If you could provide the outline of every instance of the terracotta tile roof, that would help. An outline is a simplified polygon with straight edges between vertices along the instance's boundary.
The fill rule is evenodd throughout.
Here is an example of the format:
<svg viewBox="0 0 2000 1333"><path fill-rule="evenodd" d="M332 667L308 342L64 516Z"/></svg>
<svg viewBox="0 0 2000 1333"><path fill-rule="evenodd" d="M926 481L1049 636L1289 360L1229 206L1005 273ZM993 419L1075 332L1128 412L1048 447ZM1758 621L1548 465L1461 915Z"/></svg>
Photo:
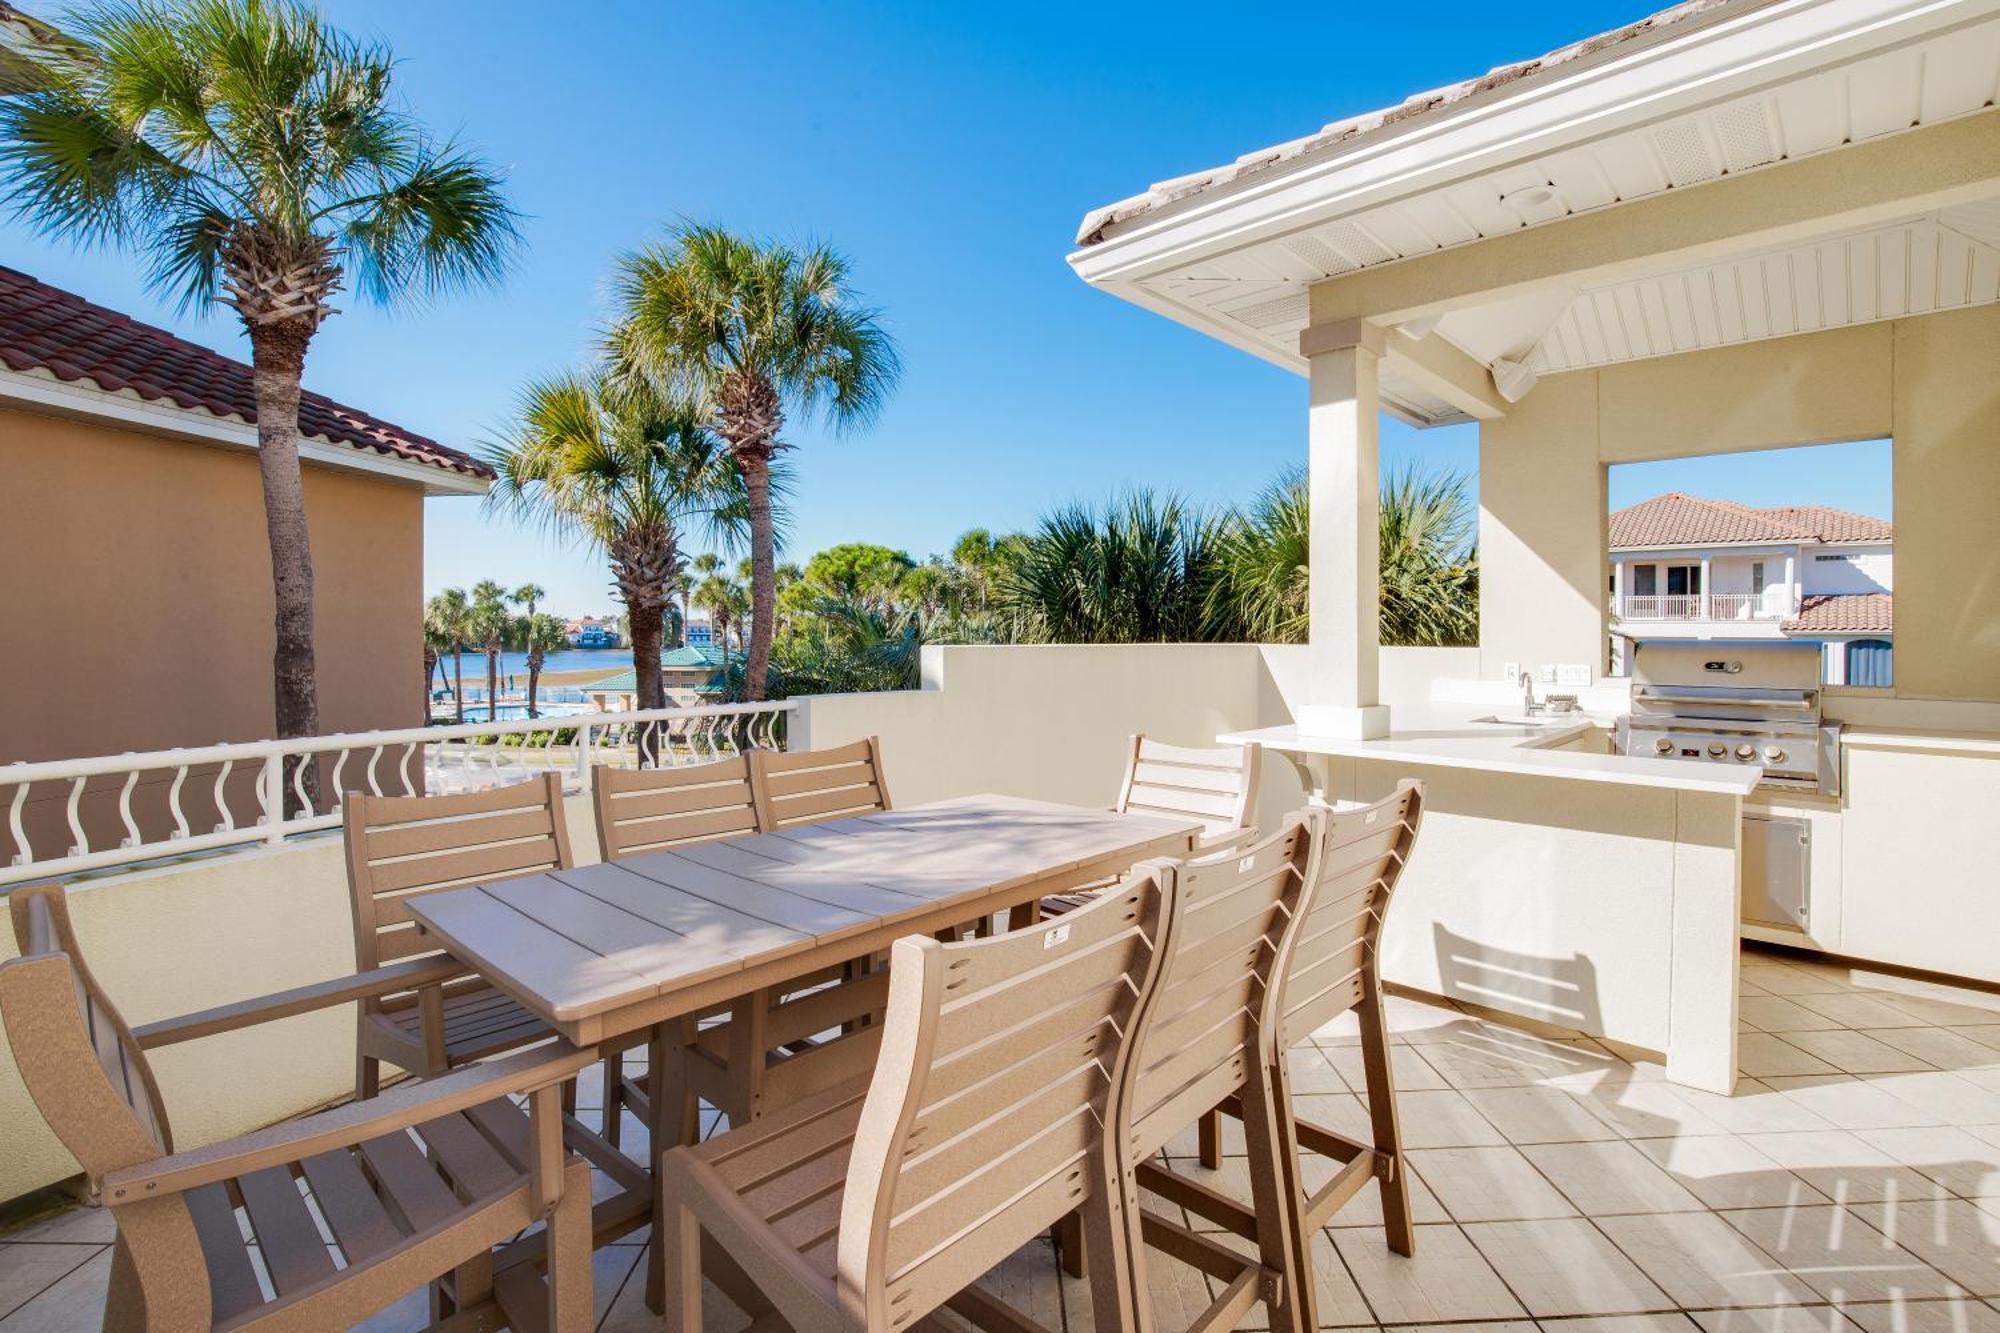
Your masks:
<svg viewBox="0 0 2000 1333"><path fill-rule="evenodd" d="M0 265L0 363L15 371L42 370L66 382L85 380L110 393L129 390L146 400L254 424L255 414L251 366ZM301 396L300 423L302 434L482 479L495 475L489 467L470 456L307 390Z"/></svg>
<svg viewBox="0 0 2000 1333"><path fill-rule="evenodd" d="M1110 227L1182 199L1245 179L1324 150L1348 148L1358 141L1464 101L1476 95L1557 68L1582 57L1646 35L1729 4L1742 4L1756 0L1686 0L1637 21L1527 60L1500 65L1484 75L1410 96L1397 106L1376 110L1328 124L1312 135L1240 156L1234 162L1154 184L1148 191L1088 213L1080 225L1076 244L1086 247L1104 240Z"/></svg>
<svg viewBox="0 0 2000 1333"><path fill-rule="evenodd" d="M1670 492L1614 512L1609 521L1610 547L1615 550L1785 542L1831 543L1893 540L1893 525L1883 520L1817 505L1755 508L1737 503Z"/></svg>
<svg viewBox="0 0 2000 1333"><path fill-rule="evenodd" d="M1787 633L1889 633L1893 631L1893 595L1889 593L1821 594L1803 597L1798 615L1783 622L1782 629Z"/></svg>

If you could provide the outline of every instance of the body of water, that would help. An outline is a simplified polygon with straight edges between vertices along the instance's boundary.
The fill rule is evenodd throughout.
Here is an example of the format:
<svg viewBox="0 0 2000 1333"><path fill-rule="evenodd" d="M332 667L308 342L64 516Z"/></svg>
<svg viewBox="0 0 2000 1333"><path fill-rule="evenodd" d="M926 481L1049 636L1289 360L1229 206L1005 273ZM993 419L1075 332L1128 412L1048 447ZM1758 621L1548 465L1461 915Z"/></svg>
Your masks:
<svg viewBox="0 0 2000 1333"><path fill-rule="evenodd" d="M608 673L631 668L632 660L629 648L590 650L571 649L546 654L544 673L592 670ZM467 650L464 654L464 679L469 688L476 679L483 685L486 673L486 658L482 651ZM527 653L510 651L500 654L500 671L503 676L514 675L524 682L527 671ZM442 658L443 671L448 685L452 672L452 656L448 651Z"/></svg>

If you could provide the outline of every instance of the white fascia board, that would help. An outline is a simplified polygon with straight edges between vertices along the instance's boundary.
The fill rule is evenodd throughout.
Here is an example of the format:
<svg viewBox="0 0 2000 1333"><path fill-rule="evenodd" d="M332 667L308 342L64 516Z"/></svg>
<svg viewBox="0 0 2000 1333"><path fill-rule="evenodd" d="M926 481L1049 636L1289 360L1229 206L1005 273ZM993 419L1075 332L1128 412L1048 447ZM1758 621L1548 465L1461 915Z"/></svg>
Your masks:
<svg viewBox="0 0 2000 1333"><path fill-rule="evenodd" d="M169 402L146 400L130 390L111 392L82 381L64 381L43 370L19 371L0 366L0 402L58 415L106 421L123 427L207 443L253 449L259 448L255 426L234 417L219 417L203 409L188 409ZM300 459L332 467L367 472L422 487L427 496L483 495L491 488L488 480L316 436L300 436Z"/></svg>
<svg viewBox="0 0 2000 1333"><path fill-rule="evenodd" d="M1125 224L1127 229L1068 256L1077 274L1093 284L1138 280L1183 265L1542 156L1992 18L2000 9L2000 0L1782 0L1647 39L1614 46L1561 67L1562 72L1473 96L1444 114L1413 119L1408 128L1367 134L1351 151L1331 151L1246 186L1231 182Z"/></svg>

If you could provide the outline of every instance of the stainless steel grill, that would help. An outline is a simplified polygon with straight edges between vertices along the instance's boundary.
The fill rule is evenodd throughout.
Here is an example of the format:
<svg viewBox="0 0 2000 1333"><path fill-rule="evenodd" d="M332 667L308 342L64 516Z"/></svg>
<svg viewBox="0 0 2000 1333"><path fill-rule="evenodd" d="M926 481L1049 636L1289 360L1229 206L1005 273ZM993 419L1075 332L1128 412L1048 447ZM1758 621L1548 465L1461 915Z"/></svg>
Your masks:
<svg viewBox="0 0 2000 1333"><path fill-rule="evenodd" d="M1820 647L1810 641L1657 639L1632 641L1632 710L1617 724L1616 739L1621 754L1763 768L1763 787L1837 794L1839 727L1822 721L1820 702Z"/></svg>

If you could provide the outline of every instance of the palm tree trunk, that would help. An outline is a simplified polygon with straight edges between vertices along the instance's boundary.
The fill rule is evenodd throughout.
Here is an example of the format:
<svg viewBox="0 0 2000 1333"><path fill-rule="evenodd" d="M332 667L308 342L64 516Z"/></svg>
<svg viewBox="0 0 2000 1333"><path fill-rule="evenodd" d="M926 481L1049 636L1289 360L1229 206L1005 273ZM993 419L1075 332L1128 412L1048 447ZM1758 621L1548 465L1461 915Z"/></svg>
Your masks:
<svg viewBox="0 0 2000 1333"><path fill-rule="evenodd" d="M638 706L642 710L665 708L663 675L660 661L664 620L660 607L644 600L630 607L631 633ZM647 722L639 728L639 761L642 768L659 767L662 756L664 733L659 723Z"/></svg>
<svg viewBox="0 0 2000 1333"><path fill-rule="evenodd" d="M274 695L276 732L279 739L319 735L315 661L313 568L298 449L298 424L302 369L314 326L308 321L296 319L250 327L259 462L274 590ZM285 791L303 790L312 810L318 809L318 762L303 756L286 760ZM302 763L304 771L295 777L293 771Z"/></svg>
<svg viewBox="0 0 2000 1333"><path fill-rule="evenodd" d="M486 649L488 669L488 687L487 698L489 723L497 723L499 690L498 661L499 653L495 645L489 642Z"/></svg>
<svg viewBox="0 0 2000 1333"><path fill-rule="evenodd" d="M453 651L455 677L454 688L455 710L455 720L457 724L464 724L463 661L462 663L463 647L462 643L454 642Z"/></svg>
<svg viewBox="0 0 2000 1333"><path fill-rule="evenodd" d="M528 681L527 686L527 708L529 720L539 717L537 705L538 685L543 663L543 655L538 650L530 653L527 662Z"/></svg>
<svg viewBox="0 0 2000 1333"><path fill-rule="evenodd" d="M770 488L768 445L739 452L740 466L746 485L751 532L751 619L745 677L744 701L753 702L764 699L775 617L775 538Z"/></svg>

